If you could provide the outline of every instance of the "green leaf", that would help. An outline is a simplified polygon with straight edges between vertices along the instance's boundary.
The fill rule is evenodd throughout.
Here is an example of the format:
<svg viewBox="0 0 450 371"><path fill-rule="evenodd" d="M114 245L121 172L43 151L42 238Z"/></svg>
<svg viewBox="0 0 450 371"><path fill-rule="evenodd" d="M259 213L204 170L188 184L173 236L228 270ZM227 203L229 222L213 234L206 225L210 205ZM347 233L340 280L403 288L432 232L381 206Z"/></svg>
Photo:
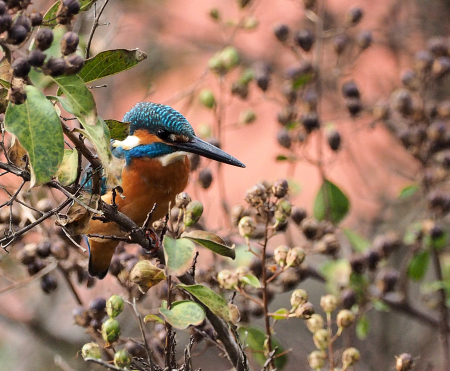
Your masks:
<svg viewBox="0 0 450 371"><path fill-rule="evenodd" d="M54 80L59 86L65 97L60 99L61 104L65 110L78 118L84 127L87 126L94 126L97 122L97 112L95 102L92 93L85 85L82 79L75 75L68 76L55 77Z"/></svg>
<svg viewBox="0 0 450 371"><path fill-rule="evenodd" d="M338 224L347 214L350 207L350 203L346 195L334 184L326 179L325 180L317 195L314 204L314 217L319 220L329 220L336 224Z"/></svg>
<svg viewBox="0 0 450 371"><path fill-rule="evenodd" d="M77 130L86 136L89 140L96 148L97 154L105 167L105 170L109 171L109 167L106 165L110 163L112 156L110 149L110 137L109 130L105 122L99 117L95 126L88 125L84 125L84 129L79 129Z"/></svg>
<svg viewBox="0 0 450 371"><path fill-rule="evenodd" d="M410 197L413 195L419 190L419 186L417 184L413 184L407 186L402 189L398 197L400 199L405 199Z"/></svg>
<svg viewBox="0 0 450 371"><path fill-rule="evenodd" d="M444 233L438 237L433 238L430 234L426 234L423 239L423 246L433 249L438 251L443 249L447 246L449 237L448 231L444 231Z"/></svg>
<svg viewBox="0 0 450 371"><path fill-rule="evenodd" d="M110 137L111 139L120 140L124 140L129 134L129 129L130 123L127 123L115 120L109 119L111 120L105 120L105 122L109 129L110 133Z"/></svg>
<svg viewBox="0 0 450 371"><path fill-rule="evenodd" d="M117 50L110 50L102 52L91 58L86 61L84 66L78 75L85 83L91 82L129 69L136 65L147 58L147 56L144 52L137 50L115 49Z"/></svg>
<svg viewBox="0 0 450 371"><path fill-rule="evenodd" d="M344 228L343 227L343 231L348 240L356 252L363 252L367 250L370 246L371 245L370 241L365 238L359 234L350 229Z"/></svg>
<svg viewBox="0 0 450 371"><path fill-rule="evenodd" d="M344 287L348 287L352 270L348 260L344 259L340 259L336 260L328 261L321 266L319 270L326 279L327 285L327 290L333 294L337 294L340 292L340 288Z"/></svg>
<svg viewBox="0 0 450 371"><path fill-rule="evenodd" d="M390 310L389 306L382 301L377 299L373 299L372 302L374 309L378 311L389 312Z"/></svg>
<svg viewBox="0 0 450 371"><path fill-rule="evenodd" d="M358 339L362 340L366 339L367 336L370 328L370 325L366 315L363 315L358 321L356 325L356 332Z"/></svg>
<svg viewBox="0 0 450 371"><path fill-rule="evenodd" d="M65 149L64 152L64 156L61 164L56 174L56 178L57 177L60 183L66 186L70 185L75 182L77 174L78 162L78 154L77 150Z"/></svg>
<svg viewBox="0 0 450 371"><path fill-rule="evenodd" d="M51 180L56 173L63 158L64 150L64 140L60 120L52 104L41 91L28 84L25 88L27 95L26 101L20 105L9 104L5 116L5 124L6 130L15 135L18 139L21 145L27 150L32 168L32 173L31 186L43 184Z"/></svg>
<svg viewBox="0 0 450 371"><path fill-rule="evenodd" d="M271 317L276 320L283 320L288 319L289 310L285 308L281 308L274 312L274 313Z"/></svg>
<svg viewBox="0 0 450 371"><path fill-rule="evenodd" d="M266 338L265 333L259 328L252 326L246 327L240 327L238 331L241 341L248 346L248 347L252 352L252 354L256 362L261 366L266 362L266 358L264 355L264 345ZM288 359L287 354L279 355L285 351L278 340L272 335L271 340L272 349L277 348L274 360L276 369L280 370L285 367Z"/></svg>
<svg viewBox="0 0 450 371"><path fill-rule="evenodd" d="M260 288L261 286L259 279L254 275L252 274L248 274L241 278L242 282L243 282L251 286L256 288Z"/></svg>
<svg viewBox="0 0 450 371"><path fill-rule="evenodd" d="M423 279L427 271L429 265L430 257L430 251L421 251L413 256L410 261L408 267L408 275L412 280L419 281Z"/></svg>
<svg viewBox="0 0 450 371"><path fill-rule="evenodd" d="M189 240L184 238L180 239L174 239L169 237L165 235L163 240L164 254L166 263L167 275L172 275L176 276L184 274L189 267L190 267L195 256L195 247L193 243Z"/></svg>
<svg viewBox="0 0 450 371"><path fill-rule="evenodd" d="M227 303L224 298L223 298L207 287L199 284L195 285L190 285L178 284L177 287L181 288L188 292L194 296L214 313L224 319L225 321L230 322L230 316L229 309Z"/></svg>
<svg viewBox="0 0 450 371"><path fill-rule="evenodd" d="M171 309L160 308L159 311L164 316L165 320L175 328L180 329L185 329L191 325L198 325L202 323L206 316L203 308L198 304L194 302L190 301L180 301L172 303Z"/></svg>
<svg viewBox="0 0 450 371"><path fill-rule="evenodd" d="M288 160L288 157L284 155L279 155L276 157L276 161L284 161Z"/></svg>
<svg viewBox="0 0 450 371"><path fill-rule="evenodd" d="M217 254L228 257L235 260L235 250L227 246L225 242L221 237L211 232L204 231L198 230L187 232L183 233L181 237L186 238L212 251Z"/></svg>
<svg viewBox="0 0 450 371"><path fill-rule="evenodd" d="M164 321L159 317L155 315L150 314L144 317L144 323L153 322L164 324Z"/></svg>
<svg viewBox="0 0 450 371"><path fill-rule="evenodd" d="M8 89L9 89L11 85L10 82L0 78L0 85L5 88Z"/></svg>
<svg viewBox="0 0 450 371"><path fill-rule="evenodd" d="M308 82L312 80L313 76L313 74L312 73L308 73L300 76L293 81L293 85L292 85L294 89L299 89L306 85Z"/></svg>

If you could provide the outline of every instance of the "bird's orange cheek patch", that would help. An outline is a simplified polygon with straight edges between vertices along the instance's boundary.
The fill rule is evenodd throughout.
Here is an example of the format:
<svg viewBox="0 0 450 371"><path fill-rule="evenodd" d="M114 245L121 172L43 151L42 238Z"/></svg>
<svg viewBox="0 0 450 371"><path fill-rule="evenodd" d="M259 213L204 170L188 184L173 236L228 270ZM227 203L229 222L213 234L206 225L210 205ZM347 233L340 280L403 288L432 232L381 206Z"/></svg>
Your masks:
<svg viewBox="0 0 450 371"><path fill-rule="evenodd" d="M134 136L138 137L141 145L144 145L153 143L158 142L162 142L163 144L163 140L162 140L155 135L148 132L149 131L143 130L137 130L134 132Z"/></svg>

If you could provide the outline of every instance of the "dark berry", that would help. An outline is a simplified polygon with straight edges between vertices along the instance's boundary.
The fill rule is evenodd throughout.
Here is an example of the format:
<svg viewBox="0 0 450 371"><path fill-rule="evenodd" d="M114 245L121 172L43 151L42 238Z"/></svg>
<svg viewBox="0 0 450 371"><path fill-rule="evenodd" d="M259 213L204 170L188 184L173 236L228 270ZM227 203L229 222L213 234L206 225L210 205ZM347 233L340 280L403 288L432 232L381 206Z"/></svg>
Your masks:
<svg viewBox="0 0 450 371"><path fill-rule="evenodd" d="M44 67L44 74L54 77L60 76L64 74L66 69L66 61L62 58L55 58L51 57L47 62Z"/></svg>
<svg viewBox="0 0 450 371"><path fill-rule="evenodd" d="M363 16L363 12L361 8L357 7L354 7L349 10L347 14L347 21L350 25L354 25L358 24L361 20Z"/></svg>
<svg viewBox="0 0 450 371"><path fill-rule="evenodd" d="M301 207L299 207L293 206L292 209L291 214L290 216L297 225L299 225L302 221L304 219L307 217L307 213L305 209Z"/></svg>
<svg viewBox="0 0 450 371"><path fill-rule="evenodd" d="M31 51L28 56L28 63L33 67L42 67L42 66L44 63L46 56L40 49L36 49L32 51Z"/></svg>
<svg viewBox="0 0 450 371"><path fill-rule="evenodd" d="M450 55L448 50L449 46L446 38L440 36L436 36L429 39L427 43L427 49L436 57L441 57Z"/></svg>
<svg viewBox="0 0 450 371"><path fill-rule="evenodd" d="M295 36L295 40L298 45L305 51L310 51L313 44L314 44L315 38L313 32L307 29L305 29L297 32Z"/></svg>
<svg viewBox="0 0 450 371"><path fill-rule="evenodd" d="M287 130L283 129L277 133L277 140L280 145L285 148L290 148L292 144L291 139Z"/></svg>
<svg viewBox="0 0 450 371"><path fill-rule="evenodd" d="M327 131L326 135L328 144L333 151L338 151L341 145L341 137L338 131L334 129Z"/></svg>
<svg viewBox="0 0 450 371"><path fill-rule="evenodd" d="M58 285L57 281L56 280L53 276L53 275L48 274L44 276L43 276L41 280L41 287L43 291L47 294L48 294L56 290Z"/></svg>
<svg viewBox="0 0 450 371"><path fill-rule="evenodd" d="M201 157L197 154L189 154L188 157L190 161L190 171L195 171L199 166L201 161Z"/></svg>
<svg viewBox="0 0 450 371"><path fill-rule="evenodd" d="M73 32L68 32L66 33L65 33L61 41L61 51L63 55L67 55L71 54L75 52L78 46L79 42L79 38L77 34Z"/></svg>
<svg viewBox="0 0 450 371"><path fill-rule="evenodd" d="M415 54L414 59L415 69L420 72L427 72L431 67L433 63L433 56L429 51L425 50L420 50Z"/></svg>
<svg viewBox="0 0 450 371"><path fill-rule="evenodd" d="M21 25L15 25L10 28L8 32L7 43L14 45L16 45L20 44L27 39L28 31Z"/></svg>
<svg viewBox="0 0 450 371"><path fill-rule="evenodd" d="M342 93L345 98L360 98L360 93L358 88L355 82L354 81L351 81L344 83L342 87Z"/></svg>
<svg viewBox="0 0 450 371"><path fill-rule="evenodd" d="M345 289L341 292L340 297L341 301L344 309L349 309L353 307L356 303L357 299L356 293L354 290L350 289Z"/></svg>
<svg viewBox="0 0 450 371"><path fill-rule="evenodd" d="M17 58L12 64L11 66L13 71L13 75L14 77L23 78L27 76L30 71L31 67L26 58Z"/></svg>
<svg viewBox="0 0 450 371"><path fill-rule="evenodd" d="M282 42L286 41L289 35L289 28L287 25L283 24L279 24L275 26L274 25L273 31L277 39Z"/></svg>
<svg viewBox="0 0 450 371"><path fill-rule="evenodd" d="M378 250L369 249L365 254L366 263L369 270L372 271L376 270L378 264L381 258L380 254Z"/></svg>
<svg viewBox="0 0 450 371"><path fill-rule="evenodd" d="M45 258L49 256L51 252L51 245L50 241L44 241L40 243L39 243L37 247L37 255L42 258Z"/></svg>
<svg viewBox="0 0 450 371"><path fill-rule="evenodd" d="M14 22L14 26L19 25L23 26L27 31L28 32L31 30L32 24L29 18L25 15L19 15Z"/></svg>
<svg viewBox="0 0 450 371"><path fill-rule="evenodd" d="M12 24L12 19L11 15L7 14L5 14L0 17L0 33L2 33L9 30L11 28Z"/></svg>
<svg viewBox="0 0 450 371"><path fill-rule="evenodd" d="M348 110L352 116L356 116L357 115L361 112L363 107L362 106L361 100L358 98L350 98L346 99L346 105Z"/></svg>
<svg viewBox="0 0 450 371"><path fill-rule="evenodd" d="M366 266L365 264L366 262L364 256L360 254L355 254L351 256L349 260L351 268L354 273L361 274L364 272Z"/></svg>
<svg viewBox="0 0 450 371"><path fill-rule="evenodd" d="M337 35L333 40L333 47L336 53L339 55L343 53L346 47L349 43L349 39L347 35L343 34L339 35Z"/></svg>
<svg viewBox="0 0 450 371"><path fill-rule="evenodd" d="M70 15L75 15L79 13L81 6L80 2L77 0L64 0L63 2L63 6L67 9L67 13Z"/></svg>
<svg viewBox="0 0 450 371"><path fill-rule="evenodd" d="M38 13L34 12L29 16L31 23L31 25L34 27L39 26L41 25L43 21L43 17L41 13Z"/></svg>
<svg viewBox="0 0 450 371"><path fill-rule="evenodd" d="M89 314L91 318L93 318L101 320L106 314L106 300L103 298L97 298L92 300L89 304Z"/></svg>
<svg viewBox="0 0 450 371"><path fill-rule="evenodd" d="M69 75L76 74L81 70L85 63L84 58L79 55L75 54L71 54L73 55L68 56L66 60L67 65L66 68L66 75Z"/></svg>
<svg viewBox="0 0 450 371"><path fill-rule="evenodd" d="M208 189L210 186L212 182L213 178L211 170L209 168L205 168L199 172L198 181L202 188L204 189Z"/></svg>
<svg viewBox="0 0 450 371"><path fill-rule="evenodd" d="M367 49L371 45L373 40L372 36L372 32L367 30L362 30L356 37L356 42L359 47L363 50Z"/></svg>
<svg viewBox="0 0 450 371"><path fill-rule="evenodd" d="M317 113L313 112L309 112L301 116L300 120L304 127L307 133L310 133L320 127L320 124L319 119Z"/></svg>
<svg viewBox="0 0 450 371"><path fill-rule="evenodd" d="M50 28L41 28L36 34L35 40L37 48L43 51L47 50L52 44L53 42L54 37L53 32Z"/></svg>

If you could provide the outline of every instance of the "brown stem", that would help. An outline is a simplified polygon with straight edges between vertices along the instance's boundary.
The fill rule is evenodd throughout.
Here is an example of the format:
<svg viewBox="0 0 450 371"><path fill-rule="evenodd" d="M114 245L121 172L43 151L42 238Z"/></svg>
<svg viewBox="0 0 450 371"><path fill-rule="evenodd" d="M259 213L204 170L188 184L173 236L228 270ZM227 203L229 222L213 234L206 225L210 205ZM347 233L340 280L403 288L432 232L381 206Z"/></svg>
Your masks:
<svg viewBox="0 0 450 371"><path fill-rule="evenodd" d="M173 368L172 367L171 364L172 342L172 326L166 321L165 325L166 327L165 349L165 367L169 369ZM171 277L170 274L167 278L168 291L167 302L167 306L169 310L171 306Z"/></svg>
<svg viewBox="0 0 450 371"><path fill-rule="evenodd" d="M103 4L95 18L88 40L86 48L86 53L85 57L87 60L90 56L90 49L93 37L96 30L100 25L99 20L105 8L109 1L110 0L105 0L104 4ZM96 4L94 4L94 7L96 7Z"/></svg>
<svg viewBox="0 0 450 371"><path fill-rule="evenodd" d="M73 284L71 280L67 271L59 264L58 265L58 269L62 274L72 293L76 301L79 305L84 306L84 305Z"/></svg>
<svg viewBox="0 0 450 371"><path fill-rule="evenodd" d="M330 368L330 371L334 371L335 366L334 361L333 341L332 340L332 323L331 314L332 313L328 312L326 313L327 321L328 341L328 356Z"/></svg>
<svg viewBox="0 0 450 371"><path fill-rule="evenodd" d="M150 365L151 371L155 370L154 369L153 361L152 357L152 353L147 340L144 329L142 318L137 308L136 302L136 298L133 298L133 300L132 307L136 316L137 317L139 326L141 333L142 338L144 342L144 346L146 350L147 355L147 359Z"/></svg>

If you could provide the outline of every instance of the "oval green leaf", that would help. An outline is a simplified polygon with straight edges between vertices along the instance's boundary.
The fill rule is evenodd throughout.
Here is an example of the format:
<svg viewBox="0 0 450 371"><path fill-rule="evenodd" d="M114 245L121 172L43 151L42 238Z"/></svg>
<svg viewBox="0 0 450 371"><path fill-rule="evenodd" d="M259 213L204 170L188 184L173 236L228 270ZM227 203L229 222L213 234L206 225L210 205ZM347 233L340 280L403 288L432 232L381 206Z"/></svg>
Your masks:
<svg viewBox="0 0 450 371"><path fill-rule="evenodd" d="M177 287L181 288L188 292L194 296L215 314L220 317L224 319L225 321L230 322L230 314L228 306L226 300L207 287L199 284L194 285L190 285L178 284Z"/></svg>
<svg viewBox="0 0 450 371"><path fill-rule="evenodd" d="M366 315L363 315L358 321L356 325L356 334L358 338L358 339L362 340L366 339L370 329L370 325L369 320L368 320Z"/></svg>
<svg viewBox="0 0 450 371"><path fill-rule="evenodd" d="M64 140L60 120L52 104L41 91L28 84L25 88L27 95L26 101L20 105L9 104L5 116L5 127L7 131L15 135L28 153L32 170L31 186L44 184L51 180L56 173L62 161L64 152Z"/></svg>
<svg viewBox="0 0 450 371"><path fill-rule="evenodd" d="M163 240L164 255L166 263L167 275L172 275L176 276L184 274L191 265L193 260L195 256L195 246L190 240L182 238L183 239L175 239L171 238L166 235Z"/></svg>
<svg viewBox="0 0 450 371"><path fill-rule="evenodd" d="M359 234L350 229L344 228L343 227L343 231L345 235L355 251L358 252L363 252L367 250L370 246L371 245L370 241L365 238Z"/></svg>
<svg viewBox="0 0 450 371"><path fill-rule="evenodd" d="M430 251L421 251L412 257L408 265L408 277L415 281L419 281L423 279L427 271L429 265L430 257Z"/></svg>
<svg viewBox="0 0 450 371"><path fill-rule="evenodd" d="M89 140L95 147L98 155L103 164L106 171L109 172L110 170L108 164L111 162L112 156L110 149L110 135L109 130L105 122L99 116L96 125L92 126L84 126L84 129L79 129L78 131L85 135Z"/></svg>
<svg viewBox="0 0 450 371"><path fill-rule="evenodd" d="M238 328L238 332L241 340L249 349L252 353L253 357L257 363L262 367L266 361L266 357L264 355L264 345L266 338L266 334L259 328L252 326ZM279 341L273 336L271 337L272 349L277 348L275 355L274 361L276 369L280 370L286 366L288 358L286 354L281 355L284 351L284 350Z"/></svg>
<svg viewBox="0 0 450 371"><path fill-rule="evenodd" d="M61 184L66 186L71 185L75 181L77 176L78 160L78 154L77 150L65 149L63 159L61 164L56 174L56 176Z"/></svg>
<svg viewBox="0 0 450 371"><path fill-rule="evenodd" d="M333 183L325 179L315 199L314 206L314 217L319 220L329 220L336 224L338 224L347 214L350 207L350 203L346 195Z"/></svg>
<svg viewBox="0 0 450 371"><path fill-rule="evenodd" d="M164 321L159 317L155 315L150 314L144 317L144 323L153 322L164 324Z"/></svg>
<svg viewBox="0 0 450 371"><path fill-rule="evenodd" d="M413 184L407 186L402 189L399 195L399 199L405 199L410 197L416 193L419 189L419 187L417 184Z"/></svg>
<svg viewBox="0 0 450 371"><path fill-rule="evenodd" d="M102 52L91 58L86 61L84 66L78 75L85 83L91 82L129 69L136 65L147 58L147 55L143 52L136 49L134 50L119 49L115 50L110 50Z"/></svg>
<svg viewBox="0 0 450 371"><path fill-rule="evenodd" d="M288 309L284 308L280 308L271 315L272 318L276 320L283 320L288 319L289 311Z"/></svg>
<svg viewBox="0 0 450 371"><path fill-rule="evenodd" d="M211 232L204 231L198 230L187 232L183 233L181 237L189 239L198 244L220 255L235 259L236 255L234 249L228 247L223 239L219 236Z"/></svg>
<svg viewBox="0 0 450 371"><path fill-rule="evenodd" d="M167 322L175 328L180 329L185 329L191 325L195 326L201 324L206 317L204 309L198 304L194 302L190 301L180 301L172 303L171 309L159 308L160 313L162 314Z"/></svg>
<svg viewBox="0 0 450 371"><path fill-rule="evenodd" d="M252 274L248 274L241 278L242 282L243 282L251 286L256 288L260 288L261 286L259 279L254 275Z"/></svg>
<svg viewBox="0 0 450 371"><path fill-rule="evenodd" d="M130 123L127 123L115 120L109 119L111 120L105 120L106 125L107 125L110 132L110 138L116 140L124 140L129 134L129 129Z"/></svg>

